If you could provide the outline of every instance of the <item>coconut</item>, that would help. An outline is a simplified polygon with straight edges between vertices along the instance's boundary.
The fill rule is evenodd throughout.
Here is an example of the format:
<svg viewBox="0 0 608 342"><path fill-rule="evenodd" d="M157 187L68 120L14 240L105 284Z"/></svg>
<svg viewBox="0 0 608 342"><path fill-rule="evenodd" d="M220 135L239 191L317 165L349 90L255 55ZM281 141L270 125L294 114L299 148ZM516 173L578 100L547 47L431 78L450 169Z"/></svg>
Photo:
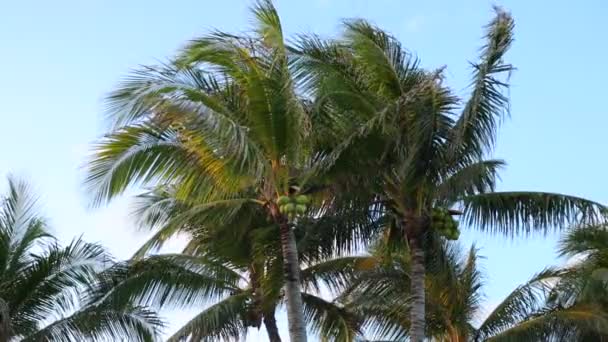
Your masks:
<svg viewBox="0 0 608 342"><path fill-rule="evenodd" d="M287 204L292 201L291 200L290 197L286 196L283 195L278 198L277 203L279 205L283 205Z"/></svg>
<svg viewBox="0 0 608 342"><path fill-rule="evenodd" d="M304 205L309 203L310 201L310 200L309 196L305 195L298 195L295 200L297 204L301 204Z"/></svg>

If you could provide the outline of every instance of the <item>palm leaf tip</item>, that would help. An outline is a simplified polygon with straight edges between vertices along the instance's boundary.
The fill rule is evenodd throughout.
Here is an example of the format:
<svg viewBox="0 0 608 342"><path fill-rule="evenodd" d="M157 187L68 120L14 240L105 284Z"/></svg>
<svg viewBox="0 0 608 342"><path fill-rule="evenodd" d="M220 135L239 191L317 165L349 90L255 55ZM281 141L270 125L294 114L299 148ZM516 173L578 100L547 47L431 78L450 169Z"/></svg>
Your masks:
<svg viewBox="0 0 608 342"><path fill-rule="evenodd" d="M276 47L279 46L283 46L283 40L282 29L279 15L272 1L270 0L258 0L252 8L252 11L256 19L255 26L256 26L256 30L266 44Z"/></svg>
<svg viewBox="0 0 608 342"><path fill-rule="evenodd" d="M488 32L487 37L493 46L495 46L498 50L503 51L508 48L513 41L513 32L515 25L514 20L510 12L499 6L494 6L494 10L496 14L495 17L488 26Z"/></svg>

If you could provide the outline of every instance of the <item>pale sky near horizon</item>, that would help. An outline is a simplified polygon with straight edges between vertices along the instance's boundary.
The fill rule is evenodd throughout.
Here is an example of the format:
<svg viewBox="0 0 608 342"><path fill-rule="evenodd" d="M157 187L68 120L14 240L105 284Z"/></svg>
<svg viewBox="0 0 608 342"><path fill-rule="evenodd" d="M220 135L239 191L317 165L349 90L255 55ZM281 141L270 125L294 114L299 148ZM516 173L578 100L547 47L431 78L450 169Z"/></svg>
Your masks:
<svg viewBox="0 0 608 342"><path fill-rule="evenodd" d="M82 165L91 142L104 132L102 98L130 68L169 57L187 40L214 28L235 32L249 28L248 0L198 1L103 0L5 1L0 3L0 176L11 173L24 177L34 184L42 198L41 203L57 234L64 242L82 234L86 240L104 243L117 258L128 258L146 237L145 233L135 231L129 217L128 197L117 200L107 207L93 210L86 209L86 195L82 187ZM566 193L608 203L608 184L603 180L608 163L605 157L608 145L605 138L608 111L599 101L606 96L607 66L608 3L600 0L572 1L468 1L328 0L294 1L278 0L277 5L287 33L314 32L329 37L339 32L339 18L365 17L397 36L406 47L417 54L425 67L434 68L447 65L448 83L464 94L469 77L468 61L474 61L481 43L482 27L493 17L492 4L497 3L512 11L516 21L516 40L507 58L518 68L511 80L512 117L502 127L495 157L505 159L509 165L502 174L501 190L536 190ZM475 241L485 258L482 263L486 272L486 307L493 307L512 289L546 266L560 262L555 255L556 235L510 240L469 231L463 234L463 245L468 246ZM170 312L172 329L193 313ZM265 332L251 333L248 341L265 341ZM284 317L280 317L283 337L287 339Z"/></svg>

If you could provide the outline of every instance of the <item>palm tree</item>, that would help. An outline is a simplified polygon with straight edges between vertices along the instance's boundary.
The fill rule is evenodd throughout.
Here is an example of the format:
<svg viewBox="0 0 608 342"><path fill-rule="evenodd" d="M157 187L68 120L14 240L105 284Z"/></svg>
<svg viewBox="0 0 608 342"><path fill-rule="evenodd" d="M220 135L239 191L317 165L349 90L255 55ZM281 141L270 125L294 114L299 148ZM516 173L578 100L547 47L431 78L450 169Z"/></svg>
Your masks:
<svg viewBox="0 0 608 342"><path fill-rule="evenodd" d="M546 269L536 275L527 283L518 287L498 305L477 330L476 340L501 341L608 341L608 284L605 270L608 253L608 234L605 222L589 225L582 225L570 231L560 240L559 254L573 258L570 263L563 267Z"/></svg>
<svg viewBox="0 0 608 342"><path fill-rule="evenodd" d="M480 62L474 64L470 98L464 100L456 96L443 80L443 68L431 72L421 69L417 61L389 34L362 20L346 21L344 37L336 41L327 41L314 36L304 36L293 50L299 57L294 63L300 87L316 100L316 120L332 123L338 134L330 134L320 143L317 169L324 174L342 175L344 193L358 195L367 190L369 202L363 204L362 211L373 204L375 211L379 207L398 222L412 262L410 280L412 297L410 337L413 342L423 341L425 331L425 252L422 241L429 232L438 229L432 214L436 212L463 215L461 221L485 231L513 236L567 226L575 221L597 219L604 207L600 204L579 198L560 194L521 191L495 192L496 175L504 164L502 160L487 159L496 139L497 127L508 109L507 84L505 78L514 68L502 59L512 43L514 22L509 13L497 8L495 17L486 28L486 43L481 50Z"/></svg>
<svg viewBox="0 0 608 342"><path fill-rule="evenodd" d="M463 258L457 245L442 243L436 240L429 243L435 254L427 254L426 311L426 337L433 341L455 342L472 341L502 342L507 341L604 341L608 330L608 315L604 301L606 292L605 282L601 288L589 278L571 269L548 268L533 276L529 281L515 289L482 320L483 276L478 266L478 252L473 246ZM348 288L339 299L349 310L366 312L366 330L375 338L405 341L410 336L411 330L409 307L412 303L408 283L412 261L397 250L390 250L383 246L374 250L373 256L378 259L377 267L364 273L358 273L351 279ZM581 298L580 293L586 293L586 298ZM572 300L575 293L578 299Z"/></svg>
<svg viewBox="0 0 608 342"><path fill-rule="evenodd" d="M250 327L258 328L264 323L270 341L281 341L276 323L275 312L285 302L281 290L283 261L278 227L258 205L245 203L239 207L233 207L231 216L220 221L209 220L210 210L200 210L205 205L190 203L176 198L175 189L159 188L138 197L136 212L142 226L157 231L136 253L134 261L114 266L115 274L108 281L111 294L125 302L131 301L160 308L169 306L192 307L209 304L207 308L177 331L169 340L237 340L245 335ZM359 317L333 302L318 296L322 288L336 293L342 289L348 276L371 265L369 257L338 257L336 253L344 250L351 237L335 238L335 223L327 222L330 216L319 218L301 218L293 229L298 242L301 268L302 297L305 318L311 331L321 337L339 341L352 341L359 332ZM145 256L148 252L156 250L166 241L178 232L187 235L189 240L182 254Z"/></svg>
<svg viewBox="0 0 608 342"><path fill-rule="evenodd" d="M425 246L434 252L426 254L426 272L426 327L425 336L431 340L448 342L469 341L475 334L474 324L480 312L482 295L482 275L478 267L478 260L477 250L472 246L464 258L457 244L447 243L436 237L425 240ZM397 241L393 244L379 243L372 249L371 257L376 258L376 267L365 272L354 273L346 289L338 299L351 311L366 312L365 325L367 333L376 339L404 341L412 334L409 314L410 308L413 303L410 288L411 260L402 250L407 247Z"/></svg>
<svg viewBox="0 0 608 342"><path fill-rule="evenodd" d="M48 232L46 221L36 213L35 200L26 183L9 178L7 194L0 199L0 298L1 308L0 341L95 341L127 339L131 341L150 341L157 336L162 323L155 314L143 307L117 303L92 287L100 280L97 273L111 261L107 252L99 245L86 243L79 239L74 241L65 247L61 247Z"/></svg>
<svg viewBox="0 0 608 342"><path fill-rule="evenodd" d="M275 314L282 304L283 299L277 294L282 286L281 265L272 265L263 279L254 270L232 265L228 260L214 259L204 255L170 254L161 254L147 257L141 260L114 266L115 276L109 292L122 300L148 305L161 309L166 308L195 308L205 305L205 308L168 338L168 341L233 341L245 337L249 328L260 328L263 323L267 332L269 340L273 342L281 341ZM359 334L359 317L333 302L314 293L320 284L331 284L336 281L330 278L339 274L345 277L349 270L357 266L357 257L330 260L303 268L302 273L302 286L308 290L301 293L306 319L312 332L318 336L337 341L353 341Z"/></svg>
<svg viewBox="0 0 608 342"><path fill-rule="evenodd" d="M252 8L256 23L253 35L240 36L219 32L194 40L183 49L174 63L158 67L148 67L134 73L109 97L108 102L114 129L101 140L96 148L96 154L90 163L87 183L95 193L96 203L111 199L133 184L170 185L177 188L180 198L196 198L208 207L223 207L218 216L229 215L231 206L245 203L256 204L279 226L284 264L285 292L291 341L306 341L306 327L302 305L297 248L290 217L280 210L277 200L281 195L294 195L303 190L300 185L311 162L311 120L302 102L296 95L280 21L277 13L270 0L261 0Z"/></svg>

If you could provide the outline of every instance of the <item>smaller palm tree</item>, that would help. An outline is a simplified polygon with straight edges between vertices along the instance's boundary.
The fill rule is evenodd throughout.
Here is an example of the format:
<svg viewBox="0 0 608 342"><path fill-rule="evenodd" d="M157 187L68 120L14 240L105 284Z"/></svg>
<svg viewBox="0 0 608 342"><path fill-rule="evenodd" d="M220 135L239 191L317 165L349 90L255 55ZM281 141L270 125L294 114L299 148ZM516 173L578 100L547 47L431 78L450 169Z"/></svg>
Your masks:
<svg viewBox="0 0 608 342"><path fill-rule="evenodd" d="M137 210L142 226L155 229L156 233L135 255L134 260L115 266L109 271L108 286L112 295L126 302L130 301L159 308L174 307L205 308L170 337L169 341L198 341L237 340L247 335L248 328L259 328L264 325L271 342L281 341L274 313L285 304L285 295L282 289L283 261L279 228L257 205L245 202L238 206L230 205L231 215L222 215L223 220L210 220L209 215L216 215L204 204L191 203L178 199L172 189L159 188L141 197ZM339 217L327 215L321 218L300 218L294 228L294 233L298 240L303 306L309 331L321 337L339 341L352 341L360 332L361 318L333 301L320 297L321 289L337 293L354 272L371 266L369 257L341 257L334 252L348 250L348 240L353 244L352 230L345 231L340 238L335 238L341 226L335 224ZM182 254L166 254L146 256L148 252L154 251L177 232L186 233L189 240Z"/></svg>
<svg viewBox="0 0 608 342"><path fill-rule="evenodd" d="M571 257L574 261L564 267L547 269L534 276L530 281L516 289L500 303L479 327L476 334L476 340L505 341L608 341L608 278L605 271L608 264L608 232L606 222L592 225L584 225L570 231L560 241L559 251L561 255Z"/></svg>
<svg viewBox="0 0 608 342"><path fill-rule="evenodd" d="M455 244L427 240L427 250L434 251L426 257L427 272L426 283L426 337L433 341L459 342L466 341L608 341L608 315L606 309L606 279L600 277L602 268L590 267L591 260L608 250L600 251L597 237L603 230L607 242L608 236L603 229L599 231L578 230L568 235L562 242L562 253L589 252L590 258L572 268L548 268L533 276L529 281L515 289L482 320L483 277L478 267L478 253L473 246L463 258ZM378 267L372 271L358 274L340 299L350 311L362 311L366 313L365 325L369 334L376 338L406 341L410 333L409 307L411 303L408 282L411 267L409 259L401 252L382 246L375 249L373 254L378 260Z"/></svg>
<svg viewBox="0 0 608 342"><path fill-rule="evenodd" d="M436 237L426 239L425 244L430 252L426 257L426 336L432 340L443 341L469 341L474 335L475 329L473 323L479 314L482 295L482 275L478 268L477 259L477 249L473 246L464 257L456 244L443 242ZM401 341L409 338L410 330L409 310L412 303L409 284L411 272L411 261L403 251L404 245L397 240L388 244L383 242L373 247L372 254L377 260L377 267L370 271L358 273L340 299L352 311L366 312L365 323L366 331L375 338Z"/></svg>
<svg viewBox="0 0 608 342"><path fill-rule="evenodd" d="M203 308L200 312L178 329L167 341L234 341L246 337L250 328L258 329L264 325L270 342L278 342L282 340L277 326L275 313L284 305L284 297L273 295L281 291L281 265L275 265L263 279L252 271L231 265L229 261L203 256L197 256L182 254L162 254L150 256L134 262L114 266L112 282L108 283L107 288L111 288L112 296L162 309L171 308ZM306 320L310 331L315 335L337 341L352 341L359 335L360 318L340 305L319 295L317 291L320 285L333 282L331 278L356 266L357 261L349 258L328 261L303 268L302 286L308 290L301 293Z"/></svg>
<svg viewBox="0 0 608 342"><path fill-rule="evenodd" d="M600 284L586 275L567 269L559 269L549 268L536 275L528 282L518 287L501 302L488 316L481 324L475 332L475 341L490 341L494 342L511 341L608 341L608 313L606 309L606 289L605 284Z"/></svg>
<svg viewBox="0 0 608 342"><path fill-rule="evenodd" d="M9 178L8 192L0 201L0 341L102 341L126 339L130 341L152 341L158 334L162 324L155 314L143 307L118 302L101 292L96 285L101 281L98 271L111 261L109 254L99 245L86 243L79 239L62 248L48 232L45 220L38 215L35 209L35 199L31 194L26 183Z"/></svg>

